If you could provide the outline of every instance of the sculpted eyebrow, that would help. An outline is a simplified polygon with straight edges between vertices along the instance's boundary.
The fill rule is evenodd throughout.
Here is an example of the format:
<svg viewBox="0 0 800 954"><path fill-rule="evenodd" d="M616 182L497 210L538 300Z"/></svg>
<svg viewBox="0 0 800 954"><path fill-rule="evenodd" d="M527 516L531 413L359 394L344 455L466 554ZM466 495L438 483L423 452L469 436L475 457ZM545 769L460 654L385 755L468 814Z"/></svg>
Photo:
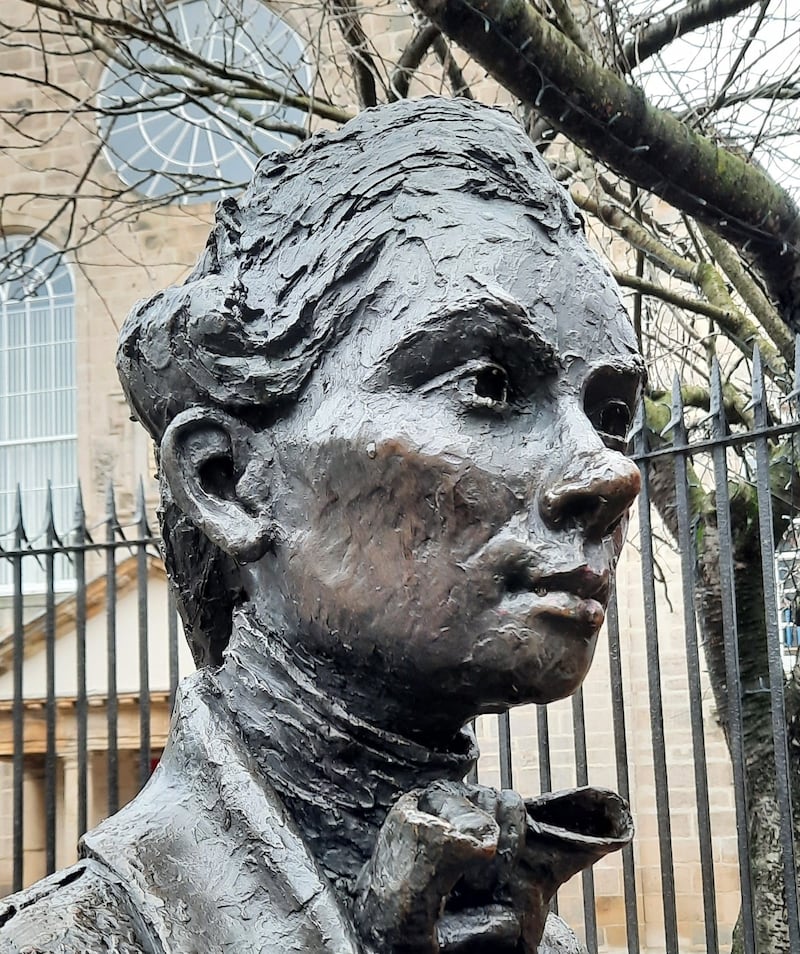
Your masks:
<svg viewBox="0 0 800 954"><path fill-rule="evenodd" d="M481 298L462 302L431 314L424 323L396 344L384 358L384 370L391 381L412 384L434 373L443 372L465 361L486 356L510 365L531 376L540 377L552 374L559 368L560 362L554 347L543 338L526 309L517 303L507 299Z"/></svg>

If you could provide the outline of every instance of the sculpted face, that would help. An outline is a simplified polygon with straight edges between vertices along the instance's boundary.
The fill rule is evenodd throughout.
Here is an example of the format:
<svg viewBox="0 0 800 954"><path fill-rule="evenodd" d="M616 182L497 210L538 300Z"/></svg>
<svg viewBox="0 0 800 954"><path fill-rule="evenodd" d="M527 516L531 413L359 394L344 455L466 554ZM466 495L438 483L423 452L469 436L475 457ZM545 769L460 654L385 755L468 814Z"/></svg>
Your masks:
<svg viewBox="0 0 800 954"><path fill-rule="evenodd" d="M330 350L293 412L261 435L256 451L271 460L263 493L281 533L277 546L249 570L250 599L286 614L305 654L324 661L325 678L351 680L365 696L386 700L386 712L402 713L407 729L444 723L523 702L546 703L575 691L590 666L624 532L625 515L639 488L638 470L621 454L643 374L632 331L612 283L578 234L551 235L513 204L450 194L447 209L411 219L394 246L386 247L364 281L371 289L343 339Z"/></svg>

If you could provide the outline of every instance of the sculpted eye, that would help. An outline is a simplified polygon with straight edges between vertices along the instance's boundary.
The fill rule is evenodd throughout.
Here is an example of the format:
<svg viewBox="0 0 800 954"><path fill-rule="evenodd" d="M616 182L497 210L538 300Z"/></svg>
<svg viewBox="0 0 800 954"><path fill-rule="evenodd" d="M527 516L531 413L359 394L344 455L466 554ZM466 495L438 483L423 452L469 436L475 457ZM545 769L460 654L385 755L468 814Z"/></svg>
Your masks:
<svg viewBox="0 0 800 954"><path fill-rule="evenodd" d="M419 392L424 395L438 392L450 394L462 405L477 412L484 411L503 414L510 410L515 398L509 372L502 366L487 358L469 360L459 364L447 372L435 376L418 387Z"/></svg>
<svg viewBox="0 0 800 954"><path fill-rule="evenodd" d="M631 410L625 401L618 399L610 399L600 406L593 409L589 415L590 419L603 440L610 447L617 450L624 450L627 443L627 436L632 420Z"/></svg>
<svg viewBox="0 0 800 954"><path fill-rule="evenodd" d="M508 408L509 402L509 381L507 371L497 364L490 362L471 362L462 372L459 382L459 391L461 399L468 407L495 410L504 410Z"/></svg>
<svg viewBox="0 0 800 954"><path fill-rule="evenodd" d="M474 377L475 396L488 399L492 401L506 403L508 395L508 382L506 372L498 366L492 365L478 370Z"/></svg>
<svg viewBox="0 0 800 954"><path fill-rule="evenodd" d="M585 413L606 446L613 450L625 452L627 448L628 436L642 384L642 377L638 370L618 371L611 368L601 368L592 374L586 384L583 397Z"/></svg>

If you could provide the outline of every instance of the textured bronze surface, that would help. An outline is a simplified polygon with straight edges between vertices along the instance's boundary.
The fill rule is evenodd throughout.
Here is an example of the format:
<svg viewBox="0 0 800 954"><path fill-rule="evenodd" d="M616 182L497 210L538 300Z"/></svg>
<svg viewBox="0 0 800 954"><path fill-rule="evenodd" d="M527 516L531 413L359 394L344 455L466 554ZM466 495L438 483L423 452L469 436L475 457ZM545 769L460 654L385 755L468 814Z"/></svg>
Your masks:
<svg viewBox="0 0 800 954"><path fill-rule="evenodd" d="M200 672L183 683L163 761L139 798L83 839L80 865L6 902L2 950L189 952L523 952L580 950L572 934L545 916L557 884L631 838L628 808L614 793L585 789L531 801L462 781L478 754L466 725L476 714L562 698L577 689L588 671L608 600L628 509L638 490L638 471L622 452L644 370L613 280L587 245L578 216L519 127L507 114L464 101L428 99L367 111L335 133L317 135L293 154L265 157L242 197L222 201L207 247L189 278L136 307L122 330L118 364L129 402L159 448L166 561ZM124 940L96 947L98 918Z"/></svg>

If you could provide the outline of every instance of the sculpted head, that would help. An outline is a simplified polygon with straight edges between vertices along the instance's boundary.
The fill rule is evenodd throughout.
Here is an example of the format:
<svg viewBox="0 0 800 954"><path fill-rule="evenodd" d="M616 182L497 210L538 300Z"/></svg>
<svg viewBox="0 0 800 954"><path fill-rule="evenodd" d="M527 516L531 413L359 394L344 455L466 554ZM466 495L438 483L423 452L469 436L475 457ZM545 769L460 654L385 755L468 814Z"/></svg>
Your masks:
<svg viewBox="0 0 800 954"><path fill-rule="evenodd" d="M525 135L507 114L463 101L423 100L367 111L336 133L318 135L291 155L264 158L244 195L221 203L205 252L187 281L137 306L124 327L117 361L129 401L158 446L163 495L162 520L168 568L198 664L219 664L236 606L244 606L318 669L332 687L350 682L408 720L457 720L522 702L547 702L573 692L588 671L622 541L625 515L639 487L637 469L622 453L643 373L635 339L612 279L587 245L578 216Z"/></svg>

